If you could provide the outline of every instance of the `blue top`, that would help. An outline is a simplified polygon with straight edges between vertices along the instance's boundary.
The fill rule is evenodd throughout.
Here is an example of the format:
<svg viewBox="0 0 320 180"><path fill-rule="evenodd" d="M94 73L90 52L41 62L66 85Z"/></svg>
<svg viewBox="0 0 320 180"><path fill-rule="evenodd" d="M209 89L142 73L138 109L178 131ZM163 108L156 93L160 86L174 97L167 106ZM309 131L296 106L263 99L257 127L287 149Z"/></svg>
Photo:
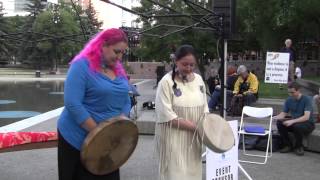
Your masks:
<svg viewBox="0 0 320 180"><path fill-rule="evenodd" d="M80 150L84 140L88 132L80 126L81 124L90 117L94 119L98 123L110 118L117 116L123 113L128 116L131 108L130 98L128 92L128 80L122 76L118 76L113 80L112 80L100 72L93 72L89 67L89 63L87 59L83 58L71 64L67 76L64 88L64 101L65 107L58 121L58 129L64 139L77 149Z"/></svg>
<svg viewBox="0 0 320 180"><path fill-rule="evenodd" d="M291 61L295 62L295 53L293 49L291 48L284 47L286 48L282 48L281 51L281 52L285 53L289 53L289 61Z"/></svg>
<svg viewBox="0 0 320 180"><path fill-rule="evenodd" d="M291 112L290 113L293 118L298 118L302 116L303 116L305 111L310 111L310 116L309 120L310 122L314 122L313 117L313 113L312 102L311 97L303 95L302 95L300 99L298 99L298 100L292 97L287 98L284 105L283 112L287 113Z"/></svg>

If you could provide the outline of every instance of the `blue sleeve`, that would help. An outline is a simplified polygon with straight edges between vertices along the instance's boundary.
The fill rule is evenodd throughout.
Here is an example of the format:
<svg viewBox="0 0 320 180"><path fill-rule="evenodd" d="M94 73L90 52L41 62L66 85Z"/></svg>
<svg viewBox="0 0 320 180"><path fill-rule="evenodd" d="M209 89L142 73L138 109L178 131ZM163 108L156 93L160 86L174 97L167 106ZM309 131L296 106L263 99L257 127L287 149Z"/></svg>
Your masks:
<svg viewBox="0 0 320 180"><path fill-rule="evenodd" d="M125 105L123 107L122 111L128 118L129 116L130 111L131 109L131 101L129 95L129 93L127 97L126 96L127 99Z"/></svg>
<svg viewBox="0 0 320 180"><path fill-rule="evenodd" d="M306 97L306 101L304 111L308 111L312 112L313 108L312 106L312 102L311 98L313 97Z"/></svg>
<svg viewBox="0 0 320 180"><path fill-rule="evenodd" d="M64 99L65 107L68 111L72 117L72 120L75 120L79 125L81 124L90 117L90 115L82 103L85 95L86 85L86 75L87 75L84 64L86 62L81 60L73 63L69 69L64 89Z"/></svg>
<svg viewBox="0 0 320 180"><path fill-rule="evenodd" d="M284 111L282 112L289 113L289 99L287 99L284 104L283 110Z"/></svg>

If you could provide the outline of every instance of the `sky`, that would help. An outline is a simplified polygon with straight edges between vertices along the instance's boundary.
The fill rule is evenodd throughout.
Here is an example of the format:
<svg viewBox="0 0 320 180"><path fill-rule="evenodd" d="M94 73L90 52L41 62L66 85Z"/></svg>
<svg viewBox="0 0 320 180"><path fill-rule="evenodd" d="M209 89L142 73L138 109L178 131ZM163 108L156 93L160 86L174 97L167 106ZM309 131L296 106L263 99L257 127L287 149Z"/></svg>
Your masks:
<svg viewBox="0 0 320 180"><path fill-rule="evenodd" d="M103 27L103 29L115 27L115 28L120 27L121 27L122 23L121 21L123 16L122 11L120 8L114 6L107 3L103 2L99 0L91 0L97 13L98 19L102 21L103 21L102 29ZM0 2L8 3L7 8L11 9L8 11L12 11L14 8L14 0L0 0ZM112 0L110 1L120 5L122 4L123 0ZM5 16L11 16L12 13L6 12ZM49 2L56 2L59 0L46 0ZM20 14L23 15L27 13L25 13ZM16 14L18 13L13 13Z"/></svg>
<svg viewBox="0 0 320 180"><path fill-rule="evenodd" d="M102 19L104 23L102 27L102 29L115 27L116 28L121 26L121 24L122 10L117 7L111 5L107 3L103 2L99 0L92 0L92 2L98 15L98 17L101 21ZM116 2L121 0L113 0L112 2L119 4L122 4Z"/></svg>

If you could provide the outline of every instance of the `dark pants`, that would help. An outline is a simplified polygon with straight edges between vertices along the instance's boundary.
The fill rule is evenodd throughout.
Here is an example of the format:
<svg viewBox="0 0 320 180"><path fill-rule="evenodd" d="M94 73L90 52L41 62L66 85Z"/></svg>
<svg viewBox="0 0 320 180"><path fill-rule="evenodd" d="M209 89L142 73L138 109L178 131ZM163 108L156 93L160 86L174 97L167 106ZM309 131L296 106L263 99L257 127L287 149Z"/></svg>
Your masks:
<svg viewBox="0 0 320 180"><path fill-rule="evenodd" d="M220 97L221 93L220 89L216 88L213 92L210 99L208 104L209 108L210 109L214 109L219 103L220 105ZM229 108L230 106L230 102L233 95L232 91L228 90L227 91L227 97L226 104L226 108Z"/></svg>
<svg viewBox="0 0 320 180"><path fill-rule="evenodd" d="M303 146L302 142L303 140L303 136L305 136L309 134L313 131L315 127L314 123L312 123L308 121L304 122L296 123L288 127L284 126L282 122L283 121L277 121L277 127L282 140L284 144L291 147L298 148ZM288 134L288 132L292 132L294 135L296 142L295 147L291 141L290 140Z"/></svg>
<svg viewBox="0 0 320 180"><path fill-rule="evenodd" d="M257 99L255 94L251 93L246 93L248 94L244 95L244 105L248 105L249 107L252 103L256 102Z"/></svg>
<svg viewBox="0 0 320 180"><path fill-rule="evenodd" d="M84 166L82 164L80 160L80 151L76 149L67 142L65 140L58 131L58 139L59 137L58 146L58 168L59 180L120 180L120 176L119 169L109 174L105 175L95 175L86 170Z"/></svg>

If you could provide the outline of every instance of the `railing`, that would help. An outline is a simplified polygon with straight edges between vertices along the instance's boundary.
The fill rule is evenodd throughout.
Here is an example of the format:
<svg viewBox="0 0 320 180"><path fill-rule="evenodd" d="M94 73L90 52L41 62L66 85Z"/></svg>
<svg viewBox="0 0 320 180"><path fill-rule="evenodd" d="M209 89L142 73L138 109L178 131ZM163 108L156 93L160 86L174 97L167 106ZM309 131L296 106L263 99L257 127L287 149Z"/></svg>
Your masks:
<svg viewBox="0 0 320 180"><path fill-rule="evenodd" d="M17 132L25 129L36 125L43 122L50 120L57 119L60 115L64 107L60 107L60 108L44 113L36 116L19 121L2 127L0 127L0 133L13 132Z"/></svg>

